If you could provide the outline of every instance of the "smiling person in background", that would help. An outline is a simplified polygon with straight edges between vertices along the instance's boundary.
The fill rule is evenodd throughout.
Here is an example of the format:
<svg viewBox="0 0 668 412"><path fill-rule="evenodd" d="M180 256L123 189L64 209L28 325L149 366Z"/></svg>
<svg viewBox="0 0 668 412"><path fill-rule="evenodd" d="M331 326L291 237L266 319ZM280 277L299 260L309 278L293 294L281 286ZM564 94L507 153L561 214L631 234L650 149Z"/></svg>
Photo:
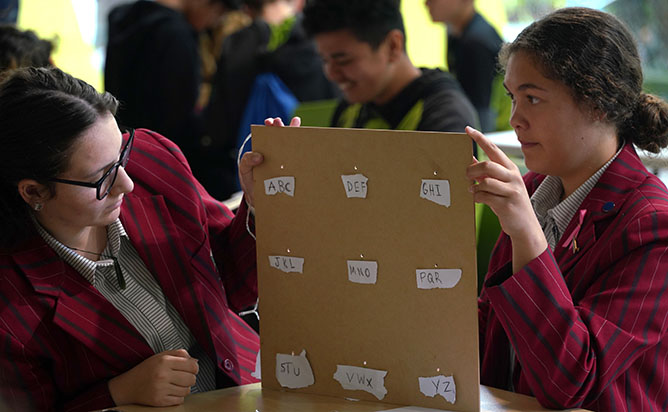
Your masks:
<svg viewBox="0 0 668 412"><path fill-rule="evenodd" d="M14 71L0 86L0 226L0 301L4 310L0 311L0 395L16 410L55 410L84 411L131 403L159 406L179 405L187 394L251 382L260 337L234 313L255 304L257 292L254 240L247 231L246 209L252 202L252 169L262 157L246 155L240 165L241 181L247 195L237 218L221 203L212 198L196 180L179 148L163 136L145 129L120 131L114 116L118 103L110 93L99 94L93 87L56 69L25 68Z"/></svg>
<svg viewBox="0 0 668 412"><path fill-rule="evenodd" d="M476 202L487 203L498 217L503 231L494 250L479 301L481 383L534 396L545 406L553 408L582 407L598 411L666 410L668 406L668 218L668 192L663 183L643 166L633 146L656 153L668 144L668 104L657 97L643 93L640 59L631 34L621 22L607 13L584 8L567 8L555 11L526 28L513 42L503 47L499 58L505 69L504 84L513 102L510 122L519 139L529 172L523 179L514 163L482 134L470 128L466 130L491 160L471 164L466 175L477 183L471 187Z"/></svg>
<svg viewBox="0 0 668 412"><path fill-rule="evenodd" d="M421 69L414 66L405 50L406 37L398 0L308 0L304 9L304 23L307 33L314 38L323 61L326 76L339 86L345 98L337 108L331 122L332 127L341 127L458 132L463 132L466 125L477 125L477 114L457 82L452 76L437 69Z"/></svg>

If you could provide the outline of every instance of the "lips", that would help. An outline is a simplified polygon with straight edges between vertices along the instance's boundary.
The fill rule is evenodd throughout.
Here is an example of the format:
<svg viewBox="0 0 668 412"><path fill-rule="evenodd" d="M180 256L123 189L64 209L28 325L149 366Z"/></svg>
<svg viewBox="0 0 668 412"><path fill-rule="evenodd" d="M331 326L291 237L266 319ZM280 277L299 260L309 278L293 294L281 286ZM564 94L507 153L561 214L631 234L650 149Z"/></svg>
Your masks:
<svg viewBox="0 0 668 412"><path fill-rule="evenodd" d="M122 203L122 199L121 199L109 208L111 209L109 210L115 210L121 207Z"/></svg>
<svg viewBox="0 0 668 412"><path fill-rule="evenodd" d="M538 143L526 141L521 139L519 140L518 140L520 144L522 149L526 148L530 148L538 145Z"/></svg>

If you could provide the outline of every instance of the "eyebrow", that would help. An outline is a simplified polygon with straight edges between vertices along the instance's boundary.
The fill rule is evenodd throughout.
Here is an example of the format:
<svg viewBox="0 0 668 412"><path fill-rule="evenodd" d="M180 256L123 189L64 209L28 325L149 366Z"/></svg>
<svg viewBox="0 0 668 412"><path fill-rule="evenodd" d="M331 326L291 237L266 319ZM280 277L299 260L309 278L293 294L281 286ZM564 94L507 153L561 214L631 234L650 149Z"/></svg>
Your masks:
<svg viewBox="0 0 668 412"><path fill-rule="evenodd" d="M339 59L349 57L349 55L345 52L336 52L329 56L331 60L332 59Z"/></svg>
<svg viewBox="0 0 668 412"><path fill-rule="evenodd" d="M107 170L117 162L115 161L114 161L110 163L106 165L105 165L93 172L88 175L85 176L84 179L91 179L97 175L101 172L103 172Z"/></svg>
<svg viewBox="0 0 668 412"><path fill-rule="evenodd" d="M517 87L518 92L519 91L523 91L531 89L535 89L543 91L547 91L546 89L535 84L531 83L524 83ZM508 92L509 90L505 82L504 81L503 86Z"/></svg>

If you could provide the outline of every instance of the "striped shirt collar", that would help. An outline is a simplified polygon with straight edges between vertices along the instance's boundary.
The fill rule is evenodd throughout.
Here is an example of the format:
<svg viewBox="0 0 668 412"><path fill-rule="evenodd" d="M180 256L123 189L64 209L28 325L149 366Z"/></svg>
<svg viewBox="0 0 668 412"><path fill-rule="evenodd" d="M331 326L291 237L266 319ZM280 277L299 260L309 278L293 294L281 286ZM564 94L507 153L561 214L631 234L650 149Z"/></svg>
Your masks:
<svg viewBox="0 0 668 412"><path fill-rule="evenodd" d="M96 273L98 268L113 266L113 261L110 259L102 259L94 261L80 255L59 241L54 237L35 219L33 219L38 232L48 245L55 251L57 255L76 270L89 282L95 286L96 284ZM122 237L129 239L120 220L121 219L117 219L107 227L107 245L102 253L102 255L119 257L121 242Z"/></svg>
<svg viewBox="0 0 668 412"><path fill-rule="evenodd" d="M584 200L591 191L610 164L614 161L623 149L624 143L612 158L599 169L570 195L562 201L560 201L563 191L563 186L560 178L555 176L548 175L541 183L531 197L531 202L537 217L553 250L566 229L572 218ZM555 231L552 233L546 233L550 229Z"/></svg>

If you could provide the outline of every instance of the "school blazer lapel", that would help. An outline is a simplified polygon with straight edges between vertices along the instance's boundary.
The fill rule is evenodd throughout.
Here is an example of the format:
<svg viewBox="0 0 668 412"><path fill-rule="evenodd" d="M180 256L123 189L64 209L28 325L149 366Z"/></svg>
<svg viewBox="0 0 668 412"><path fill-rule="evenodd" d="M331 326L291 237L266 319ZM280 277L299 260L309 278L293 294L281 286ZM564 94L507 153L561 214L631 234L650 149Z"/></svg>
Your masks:
<svg viewBox="0 0 668 412"><path fill-rule="evenodd" d="M14 255L14 260L36 292L44 297L41 301L53 307L53 323L105 361L110 369L120 372L125 371L153 353L144 339L130 323L124 318L120 312L74 269L63 261L41 238L36 238L25 251ZM71 348L61 348L65 352Z"/></svg>
<svg viewBox="0 0 668 412"><path fill-rule="evenodd" d="M614 220L622 210L624 203L632 190L639 186L647 176L647 172L632 146L627 144L615 160L611 163L575 214L555 248L554 255L565 277L569 275L572 269L583 257L587 256L591 248L598 244L597 241L605 241L605 238L600 238L603 232Z"/></svg>
<svg viewBox="0 0 668 412"><path fill-rule="evenodd" d="M209 330L205 309L202 305L202 292L199 285L195 280L195 269L191 262L192 255L202 246L206 239L184 239L167 208L163 196L140 197L129 194L124 199L121 216L122 223L132 243L149 270L156 278L166 297L177 310L195 338L209 354L215 353Z"/></svg>

